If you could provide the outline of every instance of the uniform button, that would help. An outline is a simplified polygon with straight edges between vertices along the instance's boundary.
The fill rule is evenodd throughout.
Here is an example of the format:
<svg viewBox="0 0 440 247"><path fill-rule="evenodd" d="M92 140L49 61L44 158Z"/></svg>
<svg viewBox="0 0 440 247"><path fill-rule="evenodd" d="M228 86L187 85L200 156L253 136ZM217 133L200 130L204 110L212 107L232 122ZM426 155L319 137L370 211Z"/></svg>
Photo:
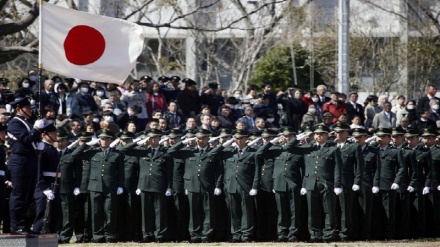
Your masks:
<svg viewBox="0 0 440 247"><path fill-rule="evenodd" d="M238 170L235 171L238 172Z"/></svg>
<svg viewBox="0 0 440 247"><path fill-rule="evenodd" d="M235 177L238 177L236 174Z"/></svg>
<svg viewBox="0 0 440 247"><path fill-rule="evenodd" d="M315 166L315 168L316 170L317 166Z"/></svg>
<svg viewBox="0 0 440 247"><path fill-rule="evenodd" d="M102 171L104 172L104 168Z"/></svg>
<svg viewBox="0 0 440 247"><path fill-rule="evenodd" d="M287 168L284 169L287 170Z"/></svg>
<svg viewBox="0 0 440 247"><path fill-rule="evenodd" d="M150 170L151 172L152 168L150 168Z"/></svg>
<svg viewBox="0 0 440 247"><path fill-rule="evenodd" d="M151 167L153 164L150 164Z"/></svg>
<svg viewBox="0 0 440 247"><path fill-rule="evenodd" d="M198 166L201 167L201 165Z"/></svg>
<svg viewBox="0 0 440 247"><path fill-rule="evenodd" d="M198 176L199 178L200 174L198 174Z"/></svg>
<svg viewBox="0 0 440 247"><path fill-rule="evenodd" d="M148 174L151 176L151 173Z"/></svg>
<svg viewBox="0 0 440 247"><path fill-rule="evenodd" d="M262 170L264 171L266 169L263 168Z"/></svg>
<svg viewBox="0 0 440 247"><path fill-rule="evenodd" d="M313 173L317 174L317 171L316 171Z"/></svg>
<svg viewBox="0 0 440 247"><path fill-rule="evenodd" d="M315 162L318 164L318 161Z"/></svg>
<svg viewBox="0 0 440 247"><path fill-rule="evenodd" d="M200 169L198 169L198 172L200 172Z"/></svg>
<svg viewBox="0 0 440 247"><path fill-rule="evenodd" d="M261 174L264 175L264 173Z"/></svg>
<svg viewBox="0 0 440 247"><path fill-rule="evenodd" d="M102 176L103 178L104 174L102 174Z"/></svg>
<svg viewBox="0 0 440 247"><path fill-rule="evenodd" d="M319 177L318 177L315 179L319 181Z"/></svg>
<svg viewBox="0 0 440 247"><path fill-rule="evenodd" d="M284 177L285 176L288 174L284 173Z"/></svg>

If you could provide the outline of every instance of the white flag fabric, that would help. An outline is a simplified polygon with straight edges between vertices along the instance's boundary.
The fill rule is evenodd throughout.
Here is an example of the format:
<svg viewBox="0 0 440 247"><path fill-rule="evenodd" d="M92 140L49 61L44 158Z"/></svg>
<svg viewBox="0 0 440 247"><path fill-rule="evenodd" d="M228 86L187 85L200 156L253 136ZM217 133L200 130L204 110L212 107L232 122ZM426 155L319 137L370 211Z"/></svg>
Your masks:
<svg viewBox="0 0 440 247"><path fill-rule="evenodd" d="M62 75L85 80L89 80L122 84L136 64L136 60L142 51L144 41L143 28L136 24L120 19L97 15L65 8L43 2L41 15L42 31L40 34L40 42L42 42L40 54L43 68Z"/></svg>

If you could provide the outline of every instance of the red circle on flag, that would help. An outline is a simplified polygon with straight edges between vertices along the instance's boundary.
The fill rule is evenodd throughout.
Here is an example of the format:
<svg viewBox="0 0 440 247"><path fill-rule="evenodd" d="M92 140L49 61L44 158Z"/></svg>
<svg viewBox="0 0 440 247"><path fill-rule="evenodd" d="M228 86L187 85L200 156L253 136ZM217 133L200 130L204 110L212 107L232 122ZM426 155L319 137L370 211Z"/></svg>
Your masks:
<svg viewBox="0 0 440 247"><path fill-rule="evenodd" d="M85 65L90 64L96 61L103 55L105 48L105 40L103 36L99 31L92 27L83 25L79 25L72 28L68 33L65 39L64 43L65 55L68 61L76 65Z"/></svg>

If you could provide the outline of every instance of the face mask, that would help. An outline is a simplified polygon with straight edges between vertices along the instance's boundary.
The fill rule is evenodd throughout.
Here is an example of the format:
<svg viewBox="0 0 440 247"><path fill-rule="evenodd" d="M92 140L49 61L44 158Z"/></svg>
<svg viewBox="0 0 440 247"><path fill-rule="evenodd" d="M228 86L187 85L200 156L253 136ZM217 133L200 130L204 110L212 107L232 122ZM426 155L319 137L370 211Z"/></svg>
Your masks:
<svg viewBox="0 0 440 247"><path fill-rule="evenodd" d="M311 108L307 110L309 111L308 112L313 114L317 111L316 110L315 108Z"/></svg>
<svg viewBox="0 0 440 247"><path fill-rule="evenodd" d="M267 120L270 124L271 123L274 121L274 118L267 118Z"/></svg>
<svg viewBox="0 0 440 247"><path fill-rule="evenodd" d="M104 96L104 92L102 91L97 91L96 93L98 97L100 97Z"/></svg>
<svg viewBox="0 0 440 247"><path fill-rule="evenodd" d="M437 105L433 105L432 109L434 110L438 110L440 107L440 106L436 104Z"/></svg>
<svg viewBox="0 0 440 247"><path fill-rule="evenodd" d="M25 88L29 88L30 86L30 84L26 82L22 84L22 87Z"/></svg>
<svg viewBox="0 0 440 247"><path fill-rule="evenodd" d="M36 101L35 103L35 100L31 99L33 100L30 100L30 104L33 105L35 105Z"/></svg>
<svg viewBox="0 0 440 247"><path fill-rule="evenodd" d="M99 118L93 118L93 120L92 121L96 123L99 123Z"/></svg>
<svg viewBox="0 0 440 247"><path fill-rule="evenodd" d="M32 75L33 76L29 76L29 79L34 82L37 80L38 76Z"/></svg>
<svg viewBox="0 0 440 247"><path fill-rule="evenodd" d="M316 103L317 102L320 100L317 98L312 98L312 101Z"/></svg>
<svg viewBox="0 0 440 247"><path fill-rule="evenodd" d="M104 116L104 120L108 122L113 122L113 117L111 116Z"/></svg>
<svg viewBox="0 0 440 247"><path fill-rule="evenodd" d="M411 110L415 109L415 106L413 105L409 105L408 104L407 109Z"/></svg>
<svg viewBox="0 0 440 247"><path fill-rule="evenodd" d="M81 87L80 89L81 93L88 93L89 90L88 87Z"/></svg>
<svg viewBox="0 0 440 247"><path fill-rule="evenodd" d="M154 96L157 96L159 94L157 93L153 93Z"/></svg>

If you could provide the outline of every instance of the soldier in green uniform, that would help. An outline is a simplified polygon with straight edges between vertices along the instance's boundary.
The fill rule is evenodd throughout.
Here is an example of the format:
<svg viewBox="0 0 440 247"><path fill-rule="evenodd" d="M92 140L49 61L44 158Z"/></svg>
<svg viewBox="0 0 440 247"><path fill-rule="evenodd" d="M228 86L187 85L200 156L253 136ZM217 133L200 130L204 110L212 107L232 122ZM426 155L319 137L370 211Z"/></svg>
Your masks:
<svg viewBox="0 0 440 247"><path fill-rule="evenodd" d="M277 229L277 241L282 242L294 242L298 240L299 217L300 207L299 201L300 193L299 193L302 182L302 174L304 174L304 159L298 149L286 150L283 145L276 145L280 137L286 143L292 140L295 134L293 128L289 127L282 128L281 136L269 141L258 149L256 153L257 157L263 157L266 165L268 159L272 159L273 165L273 172L271 172L273 180L273 185L272 189L275 194L276 207L278 212ZM266 132L270 132L267 134L276 134L271 132L268 130L264 130L262 136L264 137ZM266 215L259 215L265 217Z"/></svg>
<svg viewBox="0 0 440 247"><path fill-rule="evenodd" d="M305 163L305 175L300 193L307 196L308 206L310 242L332 241L336 240L337 235L336 230L336 214L335 210L336 196L342 194L341 171L342 164L340 150L332 143L328 142L330 129L324 125L318 125L314 127L315 143L309 145L301 146L301 150L304 155ZM321 221L325 218L325 222Z"/></svg>
<svg viewBox="0 0 440 247"><path fill-rule="evenodd" d="M124 150L124 148L135 140L135 134L130 132L125 131L118 134L119 140L119 146L116 147L117 150L124 154L124 193L120 195L118 202L118 228L119 240L124 241L134 241L138 242L142 240L141 224L140 217L140 198L136 195L136 191L139 178L139 162L132 149Z"/></svg>
<svg viewBox="0 0 440 247"><path fill-rule="evenodd" d="M202 242L210 242L212 241L216 223L215 220L215 212L216 208L214 202L214 195L218 195L222 194L221 185L223 177L223 172L220 163L220 156L223 146L219 145L214 149L209 147L208 143L211 131L203 129L198 129L195 135L197 147L185 147L184 142L191 140L188 139L171 147L168 152L173 158L181 159L185 161L184 183L185 193L188 197L190 214L189 229L190 236L193 243Z"/></svg>
<svg viewBox="0 0 440 247"><path fill-rule="evenodd" d="M277 223L277 213L276 208L275 193L273 193L273 180L274 160L276 156L270 155L265 155L260 153L259 157L263 158L263 165L261 169L260 188L258 195L256 196L257 236L258 240L263 241L274 241L277 237L276 227ZM264 129L260 135L264 145L257 145L262 147L268 143L278 135L278 131L271 129Z"/></svg>
<svg viewBox="0 0 440 247"><path fill-rule="evenodd" d="M357 215L359 220L352 220L358 222L357 225L353 225L353 235L354 239L367 240L371 239L371 229L373 202L373 197L372 190L373 184L378 187L379 181L379 177L374 176L379 165L380 160L379 157L379 149L371 145L366 142L368 135L367 130L359 128L354 128L352 135L361 148L364 159L364 171L362 177L362 184L359 193L355 196L354 203L358 205L361 213ZM356 213L352 216L356 217Z"/></svg>
<svg viewBox="0 0 440 247"><path fill-rule="evenodd" d="M429 192L429 188L431 184L431 174L432 160L429 148L424 145L419 143L419 132L415 130L407 130L405 136L408 144L406 148L414 150L416 157L416 165L411 172L415 175L416 179L411 181L408 190L412 189L413 190L410 194L410 206L416 210L411 216L410 233L409 237L414 238L420 238L425 237L425 224L426 220L425 209L425 201ZM415 211L411 211L411 213Z"/></svg>
<svg viewBox="0 0 440 247"><path fill-rule="evenodd" d="M410 184L415 184L416 180L416 154L414 150L407 148L407 144L405 140L405 136L412 136L413 134L417 134L417 130L409 130L405 131L400 126L392 129L392 138L393 144L397 149L401 150L404 160L404 166L405 168L402 174L402 179L397 190L395 214L400 216L396 218L396 233L395 238L404 239L408 238L410 230L410 193L414 192L414 187Z"/></svg>
<svg viewBox="0 0 440 247"><path fill-rule="evenodd" d="M247 146L246 143L250 135L248 131L244 130L235 130L233 133L237 147L229 147L223 150L224 183L224 191L228 194L227 197L231 222L231 228L232 242L249 242L253 240L255 231L255 223L254 196L257 195L260 182L260 173L262 161L255 158L255 149Z"/></svg>
<svg viewBox="0 0 440 247"><path fill-rule="evenodd" d="M163 133L157 129L152 129L144 133L148 139L149 147L140 147L135 149L135 154L139 159L139 163L140 169L138 186L135 194L141 195L142 220L143 242L164 242L167 231L167 220L165 196L172 196L171 184L172 182L172 161L167 154L167 149L159 145L159 142Z"/></svg>
<svg viewBox="0 0 440 247"><path fill-rule="evenodd" d="M426 228L426 236L431 237L440 237L440 147L436 143L436 137L438 134L437 130L425 128L421 134L424 143L426 147L430 150L431 158L431 173L427 176L431 178L431 183L428 190L425 186L423 194L429 194L429 199L425 202L428 204L428 208L432 208L432 215L427 215Z"/></svg>
<svg viewBox="0 0 440 247"><path fill-rule="evenodd" d="M386 214L385 225L388 227L385 230L385 239L394 239L395 231L395 210L397 191L402 183L403 175L406 168L402 152L390 145L392 131L388 128L378 128L376 131L376 137L380 154L380 165L376 171L375 178L379 177L379 184L373 186L372 191L374 193L379 193L382 200L382 205Z"/></svg>
<svg viewBox="0 0 440 247"><path fill-rule="evenodd" d="M364 157L362 154L362 149L358 143L352 143L348 141L350 127L346 124L338 123L334 125L334 130L336 133L336 140L337 146L340 150L342 158L342 162L341 171L342 175L341 179L343 192L337 198L338 205L341 213L337 220L340 225L339 236L341 241L353 240L353 234L352 227L359 224L359 222L353 220L353 213L355 193L356 193L360 190L362 183L362 177L364 170Z"/></svg>
<svg viewBox="0 0 440 247"><path fill-rule="evenodd" d="M75 172L77 171L74 163L74 159L69 154L73 151L67 147L68 143L68 136L67 132L63 131L64 132L59 131L57 134L57 150L60 154L60 162L59 166L60 176L59 184L61 204L62 216L62 227L59 234L59 243L69 243L74 231L75 214L75 197L73 193L75 186L75 176L82 175Z"/></svg>
<svg viewBox="0 0 440 247"><path fill-rule="evenodd" d="M88 182L88 189L90 193L92 212L92 225L93 235L92 242L99 243L106 242L111 243L117 241L116 223L117 215L116 209L117 201L117 195L123 194L124 178L124 155L109 147L115 134L107 130L103 130L98 135L100 148L86 150L88 145L83 145L76 149L72 154L75 158L81 156L82 159L87 160L90 164L90 178Z"/></svg>

